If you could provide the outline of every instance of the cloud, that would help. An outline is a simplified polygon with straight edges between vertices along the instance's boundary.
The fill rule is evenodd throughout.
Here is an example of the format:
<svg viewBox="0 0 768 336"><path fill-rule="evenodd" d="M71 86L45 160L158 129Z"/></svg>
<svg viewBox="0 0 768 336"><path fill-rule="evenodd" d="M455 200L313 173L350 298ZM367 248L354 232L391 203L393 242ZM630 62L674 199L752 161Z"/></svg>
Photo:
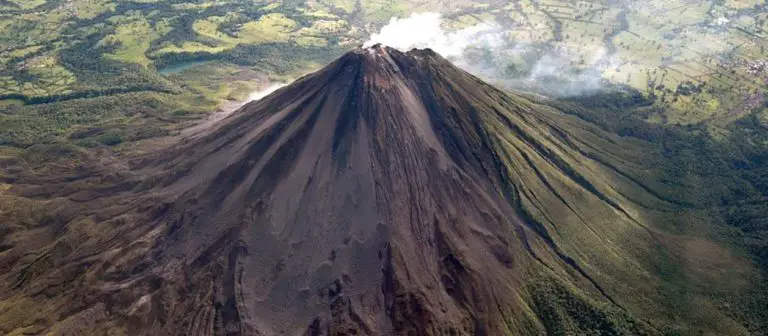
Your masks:
<svg viewBox="0 0 768 336"><path fill-rule="evenodd" d="M424 13L414 13L408 18L402 18L393 17L386 26L381 29L379 33L373 34L363 47L368 47L380 43L397 49L406 51L415 48L430 48L446 57L460 57L469 46L479 43L478 39L488 42L494 37L496 30L492 24L483 23L451 32L444 30L441 25L443 21L439 13L426 12Z"/></svg>
<svg viewBox="0 0 768 336"><path fill-rule="evenodd" d="M281 88L282 88L288 85L287 83L275 83L265 88L251 93L246 101L247 102L260 100L265 97Z"/></svg>
<svg viewBox="0 0 768 336"><path fill-rule="evenodd" d="M380 43L404 51L416 48L430 48L466 70L489 81L514 89L531 91L552 96L572 96L592 93L603 88L602 70L612 67L616 67L618 63L613 55L609 55L603 47L597 46L591 50L582 46L577 50L561 46L557 47L523 40L511 40L499 25L491 22L485 22L461 29L451 30L445 28L444 20L439 13L427 12L414 14L405 18L393 18L377 33L373 34L363 47L367 47Z"/></svg>

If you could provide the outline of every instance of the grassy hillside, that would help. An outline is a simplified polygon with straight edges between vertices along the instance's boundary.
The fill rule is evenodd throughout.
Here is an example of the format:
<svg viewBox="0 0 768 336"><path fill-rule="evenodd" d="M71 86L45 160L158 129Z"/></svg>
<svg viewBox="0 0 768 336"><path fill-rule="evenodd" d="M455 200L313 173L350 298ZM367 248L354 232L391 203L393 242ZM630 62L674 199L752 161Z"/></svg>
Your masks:
<svg viewBox="0 0 768 336"><path fill-rule="evenodd" d="M637 117L653 107L630 91L623 94L604 94L557 102L553 106L597 125L626 139L633 139L644 142L653 148L654 158L650 161L652 177L642 174L631 174L652 193L674 205L675 211L658 214L656 225L675 234L704 237L729 248L737 258L744 257L754 265L757 277L747 281L753 288L745 292L717 291L744 279L735 273L724 273L716 267L697 271L672 267L674 260L652 258L648 261L680 288L667 288L670 306L680 310L680 315L687 311L701 311L701 307L684 298L697 290L704 291L722 308L737 307L736 319L748 320L749 331L754 334L764 334L768 330L766 310L761 308L768 304L768 287L765 280L768 275L768 220L768 185L765 178L768 174L768 137L768 126L762 119L762 109L755 108L726 128L727 136L714 139L706 125L680 127L651 124ZM723 287L700 286L694 278L704 273L707 281L721 277ZM730 267L736 262L732 258L722 258L723 266ZM703 245L696 248L705 253L712 252L711 248Z"/></svg>

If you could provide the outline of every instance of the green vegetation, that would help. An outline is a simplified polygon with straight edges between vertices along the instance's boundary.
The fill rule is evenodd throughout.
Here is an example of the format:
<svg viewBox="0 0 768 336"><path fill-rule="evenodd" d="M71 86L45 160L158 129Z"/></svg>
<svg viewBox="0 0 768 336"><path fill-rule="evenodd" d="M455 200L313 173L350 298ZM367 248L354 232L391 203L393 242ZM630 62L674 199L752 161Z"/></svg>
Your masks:
<svg viewBox="0 0 768 336"><path fill-rule="evenodd" d="M306 65L295 59L302 58L315 62L327 60L323 55L340 52L340 44L331 36L318 36L348 29L347 22L325 11L305 11L276 12L283 8L264 5L260 8L249 3L209 3L186 6L182 3L151 2L73 1L61 2L52 0L31 6L28 1L23 8L7 2L0 7L0 100L15 99L33 104L101 95L143 91L176 92L187 83L171 82L156 73L156 69L177 62L210 59L230 60L236 63L253 62L238 59L242 47L268 43L269 52L280 51L275 55L293 68L282 65L282 71L305 70ZM295 55L297 48L305 49Z"/></svg>
<svg viewBox="0 0 768 336"><path fill-rule="evenodd" d="M635 319L624 311L619 310L614 306L599 303L573 289L562 284L555 278L546 278L538 281L533 281L529 284L534 310L538 316L542 316L543 327L548 335L585 335L589 334L630 335L651 334L652 330L649 326Z"/></svg>
<svg viewBox="0 0 768 336"><path fill-rule="evenodd" d="M678 316L672 314L671 319L703 313L703 305L692 304L692 294L700 290L721 306L738 308L736 319L746 323L751 333L762 334L768 330L768 316L764 308L768 303L768 288L764 279L768 278L768 182L768 126L760 120L766 109L759 107L751 110L743 117L728 125L725 136L717 139L712 137L707 125L691 125L684 127L652 124L643 120L645 116L657 112L658 108L638 91L626 90L555 102L553 106L600 126L604 129L628 139L637 139L649 145L656 157L649 163L653 168L653 179L637 179L656 195L676 206L677 210L669 214L660 214L657 221L665 231L687 236L702 236L729 247L752 262L759 274L751 275L722 274L719 280L716 275L722 269L696 270L679 267L687 263L666 255L647 254L647 262L672 285L662 289L663 302L669 307L674 307ZM689 254L712 255L712 246L701 245L687 248ZM745 281L751 285L749 291L736 293L726 290L739 281ZM721 267L733 267L737 262L723 254ZM712 321L702 314L699 322L703 327ZM691 334L691 330L682 330L676 334ZM655 179L662 184L650 184ZM669 332L676 333L672 326Z"/></svg>
<svg viewBox="0 0 768 336"><path fill-rule="evenodd" d="M169 121L162 120L171 117L181 107L171 102L175 98L168 94L150 93L128 93L88 99L75 99L56 104L43 104L11 108L8 114L0 115L0 145L26 147L38 144L49 144L71 139L76 143L88 147L92 147L98 144L115 145L127 140L137 140L167 133L163 126L168 126ZM195 113L206 113L205 109L216 105L209 104L198 108Z"/></svg>
<svg viewBox="0 0 768 336"><path fill-rule="evenodd" d="M222 101L242 99L270 78L283 81L307 72L330 61L364 36L348 23L358 15L332 3L302 6L265 1L260 3L240 1L183 1L40 0L36 1L0 1L0 134L0 145L26 147L41 143L70 142L81 146L112 145L167 133L177 128L190 118L214 111Z"/></svg>

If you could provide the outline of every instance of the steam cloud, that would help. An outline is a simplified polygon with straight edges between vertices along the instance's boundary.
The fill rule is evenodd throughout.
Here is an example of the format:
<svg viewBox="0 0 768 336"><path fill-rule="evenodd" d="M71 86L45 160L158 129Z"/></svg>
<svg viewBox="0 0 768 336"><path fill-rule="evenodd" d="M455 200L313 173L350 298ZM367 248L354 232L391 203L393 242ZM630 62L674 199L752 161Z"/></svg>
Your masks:
<svg viewBox="0 0 768 336"><path fill-rule="evenodd" d="M275 83L261 90L257 91L251 93L246 101L246 102L255 101L261 100L261 99L283 87L287 86L289 84L285 83Z"/></svg>
<svg viewBox="0 0 768 336"><path fill-rule="evenodd" d="M579 95L592 93L603 88L603 80L601 70L618 65L616 59L600 46L585 55L583 46L578 52L563 46L556 47L509 39L503 28L493 23L481 23L465 28L451 31L444 28L444 21L439 13L426 12L413 14L406 18L394 18L377 33L373 34L363 46L368 47L378 43L404 51L416 48L430 48L466 70L474 74L507 87L562 97Z"/></svg>
<svg viewBox="0 0 768 336"><path fill-rule="evenodd" d="M467 48L482 41L477 41L478 38L491 44L499 42L489 41L499 37L493 25L487 23L483 23L453 32L448 32L443 29L441 16L437 13L425 12L427 13L413 13L410 17L402 19L395 17L377 33L372 35L369 41L363 45L367 47L380 43L402 51L406 51L415 48L424 48L428 47L445 57L461 57Z"/></svg>

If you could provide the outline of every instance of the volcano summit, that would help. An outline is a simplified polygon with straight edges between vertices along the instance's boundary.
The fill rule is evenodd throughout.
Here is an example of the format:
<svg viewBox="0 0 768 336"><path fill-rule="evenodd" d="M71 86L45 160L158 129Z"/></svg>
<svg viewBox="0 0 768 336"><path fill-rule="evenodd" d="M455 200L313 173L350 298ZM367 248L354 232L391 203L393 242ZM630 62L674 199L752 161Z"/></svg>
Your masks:
<svg viewBox="0 0 768 336"><path fill-rule="evenodd" d="M21 239L9 247L17 259L4 258L5 303L15 300L46 307L41 329L66 334L89 334L106 330L133 335L486 335L563 333L657 334L669 320L660 304L666 283L646 261L658 254L677 255L673 247L688 244L651 226L659 213L673 208L652 188L641 183L645 148L553 108L540 98L503 92L457 68L430 50L403 52L381 46L351 51L325 68L240 109L208 131L134 162L134 167L107 188L69 187L56 194L58 224L51 224L66 236L45 256L48 267L20 263L23 253L38 246ZM715 245L706 245L709 255L728 255ZM43 192L30 185L17 187L20 193ZM707 317L728 324L730 320L724 313Z"/></svg>

